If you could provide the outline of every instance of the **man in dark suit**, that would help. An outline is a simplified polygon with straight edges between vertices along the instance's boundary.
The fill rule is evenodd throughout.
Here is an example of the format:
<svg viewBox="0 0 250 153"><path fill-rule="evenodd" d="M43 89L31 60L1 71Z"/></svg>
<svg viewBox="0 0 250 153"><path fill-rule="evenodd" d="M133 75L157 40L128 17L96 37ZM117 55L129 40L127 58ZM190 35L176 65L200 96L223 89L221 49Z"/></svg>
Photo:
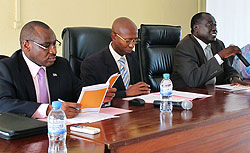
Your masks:
<svg viewBox="0 0 250 153"><path fill-rule="evenodd" d="M143 82L140 82L140 74L138 60L136 53L132 51L134 47L138 40L138 32L137 27L134 22L129 19L124 17L120 17L113 22L111 35L112 41L109 46L98 52L86 58L81 65L81 79L89 85L100 83L105 83L112 74L121 72L121 77L119 77L114 86L117 90L116 95L117 99L119 97L133 96L150 93L149 85ZM127 71L128 78L126 80L122 71L123 70L122 65L120 62L121 57L125 59L125 67Z"/></svg>
<svg viewBox="0 0 250 153"><path fill-rule="evenodd" d="M51 103L59 98L67 102L62 103L62 108L68 118L76 116L80 111L74 108L81 108L80 104L75 103L80 95L81 89L84 85L73 73L69 64L66 59L60 57L56 57L57 49L56 51L56 46L60 44L51 28L47 25L39 21L31 21L22 28L20 35L20 41L21 49L15 52L11 57L0 61L0 112L8 112L30 117L39 118L46 117L52 108ZM104 101L110 101L114 95L115 89L110 89ZM43 89L41 88L40 79L43 79ZM38 74L41 70L44 72L42 77Z"/></svg>
<svg viewBox="0 0 250 153"><path fill-rule="evenodd" d="M234 83L245 84L241 79L239 74L231 66L227 58L231 56L242 52L240 50L238 46L232 46L225 48L223 42L216 38L217 32L216 26L216 22L214 18L211 14L205 12L201 12L193 16L191 23L191 34L189 34L180 41L177 45L176 50L174 53L174 59L172 79L175 89L190 87L201 87L210 84L221 84Z"/></svg>

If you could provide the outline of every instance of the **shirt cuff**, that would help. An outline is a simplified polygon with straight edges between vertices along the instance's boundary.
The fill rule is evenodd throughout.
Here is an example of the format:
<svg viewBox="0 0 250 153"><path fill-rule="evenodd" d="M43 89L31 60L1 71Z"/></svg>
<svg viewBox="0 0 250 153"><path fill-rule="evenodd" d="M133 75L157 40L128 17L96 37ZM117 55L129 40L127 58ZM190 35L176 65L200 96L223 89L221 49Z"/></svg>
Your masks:
<svg viewBox="0 0 250 153"><path fill-rule="evenodd" d="M38 119L45 118L47 117L46 112L49 104L41 104L36 111L32 116L32 118Z"/></svg>
<svg viewBox="0 0 250 153"><path fill-rule="evenodd" d="M220 65L224 62L218 54L214 55L214 56L216 59L219 65Z"/></svg>

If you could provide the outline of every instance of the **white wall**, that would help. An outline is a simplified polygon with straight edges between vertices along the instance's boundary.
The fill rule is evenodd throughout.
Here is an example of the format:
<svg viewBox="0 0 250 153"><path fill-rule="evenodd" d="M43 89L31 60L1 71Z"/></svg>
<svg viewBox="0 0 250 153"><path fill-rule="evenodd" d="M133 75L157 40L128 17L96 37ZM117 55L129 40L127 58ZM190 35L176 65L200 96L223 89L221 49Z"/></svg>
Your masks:
<svg viewBox="0 0 250 153"><path fill-rule="evenodd" d="M207 8L207 12L211 13L215 18L217 22L218 35L217 38L221 40L225 43L225 46L229 46L231 44L237 45L241 48L246 45L250 43L250 8L249 10L250 5L250 1L248 0L207 0L207 5L206 3Z"/></svg>
<svg viewBox="0 0 250 153"><path fill-rule="evenodd" d="M61 41L61 33L63 29L68 26L85 26L106 27L110 27L114 19L121 16L126 16L132 19L136 23L139 29L140 24L159 24L182 25L182 37L191 32L189 26L191 17L199 10L201 3L205 1L205 0L0 0L0 16L1 20L0 27L0 54L11 55L15 50L19 49L19 36L20 28L26 23L32 20L40 20L48 24L54 31L56 33L57 39ZM20 1L20 15L21 23L19 28L14 29L13 25L15 20L15 1ZM57 55L62 55L61 50L59 50Z"/></svg>

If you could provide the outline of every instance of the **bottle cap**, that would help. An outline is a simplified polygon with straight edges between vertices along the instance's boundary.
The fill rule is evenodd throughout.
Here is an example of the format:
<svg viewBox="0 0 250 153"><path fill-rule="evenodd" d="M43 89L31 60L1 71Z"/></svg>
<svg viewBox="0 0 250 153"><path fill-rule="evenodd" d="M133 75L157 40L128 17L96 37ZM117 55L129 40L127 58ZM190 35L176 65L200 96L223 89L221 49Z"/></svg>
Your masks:
<svg viewBox="0 0 250 153"><path fill-rule="evenodd" d="M53 101L52 104L52 108L61 108L61 101Z"/></svg>
<svg viewBox="0 0 250 153"><path fill-rule="evenodd" d="M169 79L170 78L170 74L168 73L164 73L163 76L164 79Z"/></svg>

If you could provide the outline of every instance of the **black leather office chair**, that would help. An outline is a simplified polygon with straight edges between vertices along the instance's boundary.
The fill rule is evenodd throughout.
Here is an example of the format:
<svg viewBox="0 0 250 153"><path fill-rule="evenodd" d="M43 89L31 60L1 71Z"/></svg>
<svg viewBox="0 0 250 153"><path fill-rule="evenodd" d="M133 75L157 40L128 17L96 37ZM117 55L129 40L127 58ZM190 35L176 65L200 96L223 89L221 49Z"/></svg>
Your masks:
<svg viewBox="0 0 250 153"><path fill-rule="evenodd" d="M86 27L67 27L69 28L64 28L62 33L63 45L63 57L65 57L69 61L75 75L80 78L80 66L82 61L88 56L98 51L99 51L106 46L111 42L111 38L110 33L111 35L111 29L107 28Z"/></svg>
<svg viewBox="0 0 250 153"><path fill-rule="evenodd" d="M139 39L140 37L141 41L138 45L138 50L137 48L138 54L141 74L142 80L150 85L153 92L159 91L160 87L159 86L161 81L163 77L163 73L172 73L172 60L173 62L172 54L178 42L180 41L181 37L181 28L180 26L158 25L146 25L142 24L140 28L139 35Z"/></svg>
<svg viewBox="0 0 250 153"><path fill-rule="evenodd" d="M8 56L4 55L0 55L0 60L6 58L8 58Z"/></svg>

